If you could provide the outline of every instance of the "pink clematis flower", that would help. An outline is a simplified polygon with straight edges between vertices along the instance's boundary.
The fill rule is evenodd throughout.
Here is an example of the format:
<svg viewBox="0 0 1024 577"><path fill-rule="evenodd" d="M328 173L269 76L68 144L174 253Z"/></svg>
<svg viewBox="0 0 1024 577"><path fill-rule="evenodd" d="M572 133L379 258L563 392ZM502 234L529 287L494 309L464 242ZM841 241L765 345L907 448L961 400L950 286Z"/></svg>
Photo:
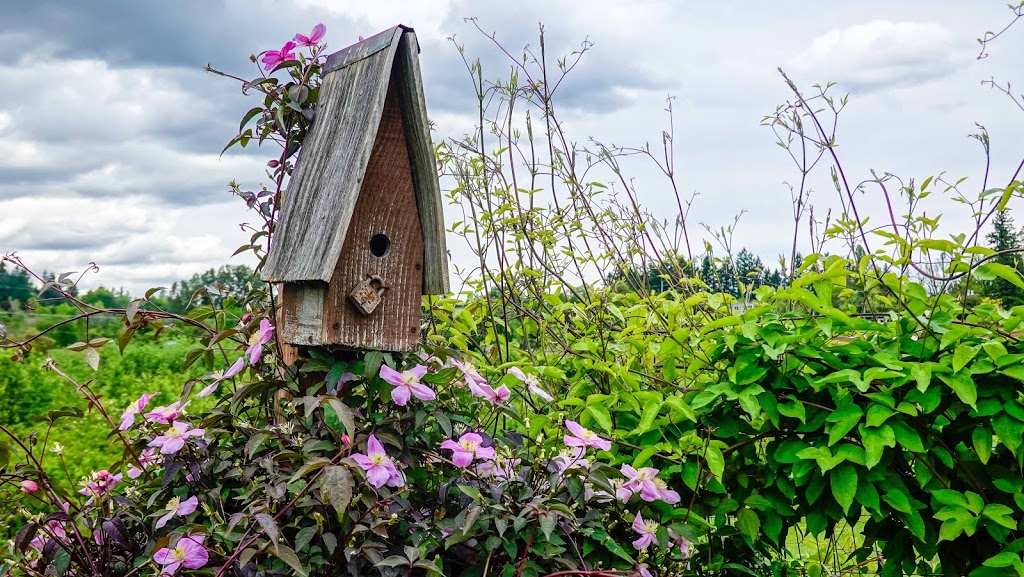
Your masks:
<svg viewBox="0 0 1024 577"><path fill-rule="evenodd" d="M452 460L457 467L463 468L469 466L472 462L474 458L485 459L489 459L494 457L495 451L493 447L482 447L483 439L479 434L470 432L462 435L457 442L453 440L446 440L439 447L453 451Z"/></svg>
<svg viewBox="0 0 1024 577"><path fill-rule="evenodd" d="M169 424L182 414L184 407L177 401L167 406L160 406L151 411L144 414L145 418L150 421L165 424Z"/></svg>
<svg viewBox="0 0 1024 577"><path fill-rule="evenodd" d="M127 474L131 479L135 479L139 477L151 466L159 462L160 458L155 449L150 448L142 451L138 456L139 466L133 466L128 470Z"/></svg>
<svg viewBox="0 0 1024 577"><path fill-rule="evenodd" d="M383 446L377 438L371 434L367 442L367 454L352 454L353 460L365 471L367 479L373 487L380 488L386 484L393 487L402 487L405 483L404 475L396 468L393 460L387 456Z"/></svg>
<svg viewBox="0 0 1024 577"><path fill-rule="evenodd" d="M173 548L163 548L154 553L153 560L162 566L161 575L172 575L181 567L188 569L197 569L206 565L209 560L209 554L203 545L205 534L182 536Z"/></svg>
<svg viewBox="0 0 1024 577"><path fill-rule="evenodd" d="M295 42L289 41L284 44L281 50L267 50L261 60L264 65L265 70L270 71L283 62L295 59L295 55L292 51L296 46Z"/></svg>
<svg viewBox="0 0 1024 577"><path fill-rule="evenodd" d="M566 426L572 435L565 435L564 441L566 446L573 447L593 447L602 450L610 450L611 446L611 441L602 438L593 432L584 428L574 421L566 420Z"/></svg>
<svg viewBox="0 0 1024 577"><path fill-rule="evenodd" d="M346 383L356 380L358 377L354 373L348 372L344 372L339 377L337 383L326 391L328 395L337 395Z"/></svg>
<svg viewBox="0 0 1024 577"><path fill-rule="evenodd" d="M679 503L681 499L679 493L673 490L669 489L666 482L660 478L655 478L653 481L657 491L657 498L671 505Z"/></svg>
<svg viewBox="0 0 1024 577"><path fill-rule="evenodd" d="M626 479L624 487L630 494L639 493L644 501L650 502L661 500L669 504L677 504L680 500L680 496L676 491L669 489L665 481L657 477L658 469L647 467L636 469L628 465L623 465L620 470Z"/></svg>
<svg viewBox="0 0 1024 577"><path fill-rule="evenodd" d="M66 532L64 528L64 522L55 520L51 520L41 527L41 531L36 536L30 543L32 547L38 550L42 550L47 541L52 538L59 542L65 542Z"/></svg>
<svg viewBox="0 0 1024 577"><path fill-rule="evenodd" d="M35 492L39 490L38 484L31 480L27 479L20 482L20 490L26 494L30 494Z"/></svg>
<svg viewBox="0 0 1024 577"><path fill-rule="evenodd" d="M215 380L209 385L200 391L197 395L198 398L203 398L213 393L222 381L232 377L242 371L245 365L245 357L243 356L238 359L226 370L221 374L215 376Z"/></svg>
<svg viewBox="0 0 1024 577"><path fill-rule="evenodd" d="M205 433L205 429L192 429L190 424L186 422L174 421L172 425L161 435L153 439L149 444L150 447L159 447L161 454L168 455L175 454L184 447L185 441L188 437L200 437Z"/></svg>
<svg viewBox="0 0 1024 577"><path fill-rule="evenodd" d="M155 525L157 529L161 528L175 516L185 516L195 511L198 504L198 500L196 496L192 496L182 501L177 497L171 498L164 509L168 512L158 519Z"/></svg>
<svg viewBox="0 0 1024 577"><path fill-rule="evenodd" d="M670 551L673 545L674 546L678 547L681 553L682 559L689 559L690 553L691 543L684 537L669 529Z"/></svg>
<svg viewBox="0 0 1024 577"><path fill-rule="evenodd" d="M93 498L99 498L111 492L116 485L123 479L120 473L115 475L106 470L93 472L90 477L85 478L83 482L84 488L79 490L79 494L91 496L88 502L92 502Z"/></svg>
<svg viewBox="0 0 1024 577"><path fill-rule="evenodd" d="M653 577L646 563L642 563L637 566L636 570L640 577Z"/></svg>
<svg viewBox="0 0 1024 577"><path fill-rule="evenodd" d="M474 396L482 397L486 396L478 386L486 384L486 379L483 378L472 364L467 362L463 362L452 358L451 363L463 373L464 381Z"/></svg>
<svg viewBox="0 0 1024 577"><path fill-rule="evenodd" d="M488 477L500 480L507 480L516 476L516 467L520 466L521 459L509 459L497 457L495 459L478 462L475 468L477 474L482 477Z"/></svg>
<svg viewBox="0 0 1024 577"><path fill-rule="evenodd" d="M317 45L325 34L326 28L324 24L320 23L315 26L309 36L298 34L294 37L294 42L298 44L299 46L310 47Z"/></svg>
<svg viewBox="0 0 1024 577"><path fill-rule="evenodd" d="M519 367L512 367L508 369L508 373L514 376L522 382L527 385L528 390L533 394L548 402L552 402L555 398L541 387L537 375L528 374L524 373Z"/></svg>
<svg viewBox="0 0 1024 577"><path fill-rule="evenodd" d="M386 365L381 365L380 376L387 382L395 387L391 392L392 399L398 406L405 406L412 396L424 401L433 400L436 396L433 390L419 381L427 372L428 368L420 364L404 372L399 372Z"/></svg>
<svg viewBox="0 0 1024 577"><path fill-rule="evenodd" d="M119 430L124 431L134 425L136 415L141 412L152 398L160 394L158 391L157 393L144 394L129 406L122 415Z"/></svg>
<svg viewBox="0 0 1024 577"><path fill-rule="evenodd" d="M559 473L561 474L574 467L578 467L586 469L590 466L589 460L584 458L585 450L581 447L577 447L570 449L564 449L551 460L556 466Z"/></svg>
<svg viewBox="0 0 1024 577"><path fill-rule="evenodd" d="M501 385L497 390L488 384L476 384L469 387L474 396L485 398L492 403L499 404L506 402L510 398L511 393L507 386Z"/></svg>
<svg viewBox="0 0 1024 577"><path fill-rule="evenodd" d="M645 521L638 511L631 527L641 536L631 543L637 550L641 550L656 542L657 539L656 532L658 528L658 523L651 521Z"/></svg>
<svg viewBox="0 0 1024 577"><path fill-rule="evenodd" d="M263 351L263 346L273 338L275 328L267 317L261 320L258 330L250 337L249 344L246 354L250 364L254 365L258 362L262 355Z"/></svg>

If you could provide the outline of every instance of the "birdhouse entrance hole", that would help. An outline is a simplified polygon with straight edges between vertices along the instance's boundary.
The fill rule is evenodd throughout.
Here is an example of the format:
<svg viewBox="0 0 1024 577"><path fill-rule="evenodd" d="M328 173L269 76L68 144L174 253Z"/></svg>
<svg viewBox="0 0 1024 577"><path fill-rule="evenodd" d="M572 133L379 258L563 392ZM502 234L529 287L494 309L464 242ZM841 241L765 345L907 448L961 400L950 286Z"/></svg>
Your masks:
<svg viewBox="0 0 1024 577"><path fill-rule="evenodd" d="M391 241L389 237L382 233L378 233L370 239L369 247L371 254L381 259L389 253L391 246Z"/></svg>

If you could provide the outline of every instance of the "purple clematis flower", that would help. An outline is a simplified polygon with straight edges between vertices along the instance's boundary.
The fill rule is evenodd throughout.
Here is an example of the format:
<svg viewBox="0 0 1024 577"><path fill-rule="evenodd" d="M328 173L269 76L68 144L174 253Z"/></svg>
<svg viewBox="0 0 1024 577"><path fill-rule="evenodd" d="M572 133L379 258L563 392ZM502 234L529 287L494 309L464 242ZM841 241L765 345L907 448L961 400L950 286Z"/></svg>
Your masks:
<svg viewBox="0 0 1024 577"><path fill-rule="evenodd" d="M527 374L518 367L512 367L508 369L508 374L512 375L528 386L528 390L533 394L548 402L552 402L555 398L540 386L539 380L537 375Z"/></svg>
<svg viewBox="0 0 1024 577"><path fill-rule="evenodd" d="M155 449L150 448L142 451L138 456L139 466L133 466L128 470L127 474L131 479L135 479L139 477L151 466L159 462L160 458Z"/></svg>
<svg viewBox="0 0 1024 577"><path fill-rule="evenodd" d="M383 446L377 438L371 434L367 442L367 454L352 454L353 460L365 471L367 479L371 485L378 488L386 485L394 487L402 487L405 483L404 475L397 469L393 460L387 456Z"/></svg>
<svg viewBox="0 0 1024 577"><path fill-rule="evenodd" d="M197 534L184 536L178 540L174 548L165 547L159 550L154 554L153 559L156 563L162 565L161 574L166 575L172 575L181 567L188 569L197 569L206 565L209 560L209 555L203 544L206 535Z"/></svg>
<svg viewBox="0 0 1024 577"><path fill-rule="evenodd" d="M233 377L243 370L245 363L245 356L238 358L227 370L215 378L213 382L200 391L197 395L198 398L202 398L212 394L223 380Z"/></svg>
<svg viewBox="0 0 1024 577"><path fill-rule="evenodd" d="M449 439L443 442L440 447L446 449L453 451L452 460L455 465L461 468L468 467L472 462L474 458L485 459L489 459L494 457L495 451L493 447L482 447L483 439L479 434L470 432L462 435L457 442Z"/></svg>
<svg viewBox="0 0 1024 577"><path fill-rule="evenodd" d="M165 424L169 424L183 413L184 406L177 401L167 406L160 406L151 411L144 414L145 418L150 421Z"/></svg>
<svg viewBox="0 0 1024 577"><path fill-rule="evenodd" d="M175 497L171 498L165 508L167 513L158 519L154 527L158 529L162 527L175 516L185 516L195 511L198 504L198 500L196 496L192 496L182 501Z"/></svg>
<svg viewBox="0 0 1024 577"><path fill-rule="evenodd" d="M129 406L122 415L119 430L123 431L128 429L134 425L136 415L141 412L152 398L160 394L158 391L157 393L144 394Z"/></svg>
<svg viewBox="0 0 1024 577"><path fill-rule="evenodd" d="M261 357L263 352L263 346L273 338L275 328L267 317L261 320L258 330L250 337L249 344L246 354L250 364L253 365L257 363Z"/></svg>
<svg viewBox="0 0 1024 577"><path fill-rule="evenodd" d="M295 55L292 51L296 46L295 42L289 41L284 44L281 50L267 50L261 60L264 65L265 70L270 71L283 62L295 59Z"/></svg>
<svg viewBox="0 0 1024 577"><path fill-rule="evenodd" d="M380 376L387 382L395 387L391 392L392 399L398 406L405 406L412 396L424 401L433 400L436 396L433 390L419 382L421 378L426 375L428 368L422 365L418 365L406 371L399 372L386 365L381 365Z"/></svg>
<svg viewBox="0 0 1024 577"><path fill-rule="evenodd" d="M161 435L153 439L149 444L150 447L159 447L161 454L168 455L175 454L184 447L185 441L188 437L200 437L205 433L205 429L192 429L190 424L186 422L174 421L172 425Z"/></svg>
<svg viewBox="0 0 1024 577"><path fill-rule="evenodd" d="M584 428L574 421L568 419L565 424L572 435L565 435L564 440L566 446L571 447L592 447L601 450L610 450L611 446L611 441L602 438L593 432Z"/></svg>
<svg viewBox="0 0 1024 577"><path fill-rule="evenodd" d="M324 24L320 23L315 26L309 36L298 34L294 37L294 42L301 46L308 47L312 47L318 44L325 34L326 28Z"/></svg>
<svg viewBox="0 0 1024 577"><path fill-rule="evenodd" d="M631 543L637 550L641 550L656 542L657 538L656 534L659 524L652 521L645 521L638 511L631 527L641 536Z"/></svg>

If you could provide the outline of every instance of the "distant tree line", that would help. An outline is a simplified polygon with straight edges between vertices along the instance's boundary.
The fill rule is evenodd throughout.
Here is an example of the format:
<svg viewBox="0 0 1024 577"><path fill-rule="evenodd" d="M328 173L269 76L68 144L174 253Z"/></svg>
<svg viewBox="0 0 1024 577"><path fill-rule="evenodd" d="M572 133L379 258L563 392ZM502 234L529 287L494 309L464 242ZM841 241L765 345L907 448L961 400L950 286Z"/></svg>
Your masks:
<svg viewBox="0 0 1024 577"><path fill-rule="evenodd" d="M693 279L701 282L703 289L713 293L726 293L738 298L743 294L763 286L781 287L788 283L788 276L782 269L766 266L758 256L744 248L731 258L718 259L707 255L695 262L680 258L657 264L651 264L644 268L633 264L608 274L608 284L619 290L635 290L640 286L654 292L662 292L679 287L680 283L692 284Z"/></svg>
<svg viewBox="0 0 1024 577"><path fill-rule="evenodd" d="M40 331L64 319L71 318L81 311L66 301L57 291L50 289L40 292L43 287L23 270L0 263L0 322L11 335L21 335ZM173 283L171 287L152 297L153 303L162 310L185 315L192 305L211 304L211 300L219 303L229 296L240 302L248 294L253 283L262 283L250 267L242 265L225 265ZM64 290L72 294L85 303L102 309L125 309L133 299L143 295L132 295L120 288L115 289L100 287L81 293L74 287L63 286ZM82 339L84 322L79 320L61 326L47 333L47 338L36 343L43 348L51 346L66 346ZM95 317L90 322L90 336L114 337L120 331L123 319ZM55 282L60 278L49 271L39 274L45 282Z"/></svg>

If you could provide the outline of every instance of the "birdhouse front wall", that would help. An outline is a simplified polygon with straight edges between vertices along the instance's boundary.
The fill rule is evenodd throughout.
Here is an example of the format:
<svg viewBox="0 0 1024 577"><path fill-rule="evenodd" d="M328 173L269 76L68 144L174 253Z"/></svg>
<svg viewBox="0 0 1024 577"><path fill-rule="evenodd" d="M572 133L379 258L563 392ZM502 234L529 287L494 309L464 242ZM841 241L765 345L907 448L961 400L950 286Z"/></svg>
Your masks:
<svg viewBox="0 0 1024 577"><path fill-rule="evenodd" d="M382 116L360 192L335 270L324 296L322 339L324 344L380 350L401 351L414 350L418 345L420 336L424 245L413 182L406 137L396 87L399 81L393 73L386 98ZM385 287L380 304L369 314L364 314L350 301L349 296L357 285L372 276L379 276ZM370 287L378 288L376 280Z"/></svg>

